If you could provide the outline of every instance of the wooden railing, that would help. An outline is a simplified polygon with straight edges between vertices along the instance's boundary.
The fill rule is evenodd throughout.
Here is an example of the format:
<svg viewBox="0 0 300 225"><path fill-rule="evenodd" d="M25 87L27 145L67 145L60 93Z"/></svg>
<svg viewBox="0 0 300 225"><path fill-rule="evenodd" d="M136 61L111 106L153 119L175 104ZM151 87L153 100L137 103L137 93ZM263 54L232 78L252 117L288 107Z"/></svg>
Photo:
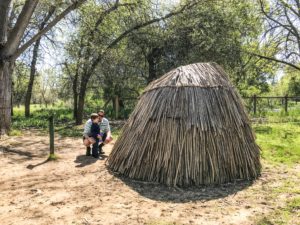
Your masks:
<svg viewBox="0 0 300 225"><path fill-rule="evenodd" d="M289 95L283 96L260 96L254 95L250 97L242 97L245 99L252 99L253 106L252 111L253 109L254 116L257 112L257 101L260 99L281 99L282 103L283 106L286 113L288 112L288 102L291 101L300 102L300 96L287 96Z"/></svg>

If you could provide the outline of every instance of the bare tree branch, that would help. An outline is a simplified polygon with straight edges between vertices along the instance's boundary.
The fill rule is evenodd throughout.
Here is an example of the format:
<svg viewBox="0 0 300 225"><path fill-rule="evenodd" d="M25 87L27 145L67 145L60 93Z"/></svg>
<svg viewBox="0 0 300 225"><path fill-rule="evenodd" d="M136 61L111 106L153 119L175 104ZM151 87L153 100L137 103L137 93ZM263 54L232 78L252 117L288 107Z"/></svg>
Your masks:
<svg viewBox="0 0 300 225"><path fill-rule="evenodd" d="M297 13L296 9L293 8L290 4L283 0L279 0L280 3L286 8L287 8L292 11L295 15L295 16L300 17L300 12L298 11ZM300 1L296 0L296 4L298 1L298 4L300 3L299 2ZM299 5L298 7L299 10Z"/></svg>
<svg viewBox="0 0 300 225"><path fill-rule="evenodd" d="M49 31L51 29L61 20L69 13L74 10L81 6L83 3L87 1L88 0L79 0L74 2L61 13L52 20L45 28L41 30L34 36L22 46L17 50L13 57L16 58L22 54L26 49L43 35Z"/></svg>
<svg viewBox="0 0 300 225"><path fill-rule="evenodd" d="M262 0L259 0L260 4L260 7L262 12L266 18L267 18L276 24L277 24L283 28L289 31L295 35L298 35L296 34L295 34L293 29L288 25L286 25L277 20L272 17L265 11L264 4Z"/></svg>
<svg viewBox="0 0 300 225"><path fill-rule="evenodd" d="M8 40L5 46L4 54L7 56L12 56L18 47L18 46L20 42L29 23L31 17L37 5L39 0L26 0L26 1L19 16L15 25L11 31L9 35Z"/></svg>
<svg viewBox="0 0 300 225"><path fill-rule="evenodd" d="M257 53L249 52L245 52L248 54L264 59L269 60L283 64L287 65L296 69L300 71L300 67L297 66L289 62L275 58L267 56L261 55Z"/></svg>

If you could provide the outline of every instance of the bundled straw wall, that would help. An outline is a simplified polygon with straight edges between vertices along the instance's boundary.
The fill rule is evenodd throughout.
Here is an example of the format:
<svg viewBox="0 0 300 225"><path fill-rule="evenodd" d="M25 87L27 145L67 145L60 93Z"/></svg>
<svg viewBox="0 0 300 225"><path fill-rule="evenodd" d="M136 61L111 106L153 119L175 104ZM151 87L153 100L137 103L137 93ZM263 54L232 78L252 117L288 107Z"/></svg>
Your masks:
<svg viewBox="0 0 300 225"><path fill-rule="evenodd" d="M111 170L131 178L161 183L172 186L186 186L229 182L238 179L254 179L259 175L261 167L259 157L260 153L257 145L241 100L222 68L215 63L199 63L180 67L166 74L159 79L153 82L146 88L133 112L125 125L119 138L116 143L108 160L108 165Z"/></svg>

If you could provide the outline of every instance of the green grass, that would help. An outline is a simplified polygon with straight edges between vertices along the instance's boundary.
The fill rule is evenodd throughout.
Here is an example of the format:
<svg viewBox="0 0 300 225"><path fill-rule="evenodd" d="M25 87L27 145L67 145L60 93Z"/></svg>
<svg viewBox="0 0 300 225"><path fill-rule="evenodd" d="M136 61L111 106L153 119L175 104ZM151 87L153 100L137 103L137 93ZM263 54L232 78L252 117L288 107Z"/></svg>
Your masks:
<svg viewBox="0 0 300 225"><path fill-rule="evenodd" d="M12 136L21 136L22 135L22 131L19 129L12 129L9 131L9 135Z"/></svg>
<svg viewBox="0 0 300 225"><path fill-rule="evenodd" d="M256 134L257 140L258 145L262 148L262 158L266 160L271 163L282 163L286 164L291 165L295 163L300 163L300 124L296 123L270 123L266 124L254 124L253 127Z"/></svg>
<svg viewBox="0 0 300 225"><path fill-rule="evenodd" d="M112 135L114 139L115 140L119 138L117 137L119 137L121 133L121 129L116 129L112 127Z"/></svg>
<svg viewBox="0 0 300 225"><path fill-rule="evenodd" d="M278 225L291 224L295 224L296 221L291 221L291 220L296 217L294 216L300 213L300 197L294 197L296 198L289 199L284 207L280 207L276 209L267 215L257 219L255 223L257 225Z"/></svg>
<svg viewBox="0 0 300 225"><path fill-rule="evenodd" d="M269 122L273 123L274 121L275 123L277 122L281 123L288 122L300 123L300 104L297 104L299 105L289 108L289 109L287 113L282 109L278 112L273 112L271 111L266 113L266 118L267 118Z"/></svg>
<svg viewBox="0 0 300 225"><path fill-rule="evenodd" d="M67 108L57 107L48 107L47 109L38 107L39 106L35 106L31 108L31 114L29 118L24 117L24 108L22 107L18 108L14 108L13 124L13 128L17 128L21 129L28 128L48 128L48 119L50 115L53 115L55 119L56 124L63 124L72 122L72 110Z"/></svg>
<svg viewBox="0 0 300 225"><path fill-rule="evenodd" d="M59 159L59 157L55 154L50 154L48 158L48 160L53 161Z"/></svg>
<svg viewBox="0 0 300 225"><path fill-rule="evenodd" d="M76 126L73 119L72 113L72 109L68 108L53 106L47 108L47 109L34 105L31 108L31 114L29 118L24 117L24 107L17 108L16 106L14 109L14 115L12 119L13 123L12 124L12 129L14 132L19 131L25 129L38 129L42 133L47 133L48 131L49 123L48 119L50 115L54 116L55 129L55 133L57 133L63 136L74 137L78 137L82 135L82 126Z"/></svg>

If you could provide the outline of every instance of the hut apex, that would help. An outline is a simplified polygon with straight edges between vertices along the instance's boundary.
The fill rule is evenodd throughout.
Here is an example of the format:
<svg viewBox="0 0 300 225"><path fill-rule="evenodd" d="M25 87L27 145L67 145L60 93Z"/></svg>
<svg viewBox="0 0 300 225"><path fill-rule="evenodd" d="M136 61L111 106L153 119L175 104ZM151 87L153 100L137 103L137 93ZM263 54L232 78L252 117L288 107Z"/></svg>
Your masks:
<svg viewBox="0 0 300 225"><path fill-rule="evenodd" d="M171 71L148 85L127 122L124 126L120 135L108 159L108 166L111 170L129 178L153 182L157 182L172 186L192 186L227 183L239 179L250 180L259 177L261 167L260 160L260 150L255 141L248 117L240 97L222 68L217 63L198 63L179 67Z"/></svg>

